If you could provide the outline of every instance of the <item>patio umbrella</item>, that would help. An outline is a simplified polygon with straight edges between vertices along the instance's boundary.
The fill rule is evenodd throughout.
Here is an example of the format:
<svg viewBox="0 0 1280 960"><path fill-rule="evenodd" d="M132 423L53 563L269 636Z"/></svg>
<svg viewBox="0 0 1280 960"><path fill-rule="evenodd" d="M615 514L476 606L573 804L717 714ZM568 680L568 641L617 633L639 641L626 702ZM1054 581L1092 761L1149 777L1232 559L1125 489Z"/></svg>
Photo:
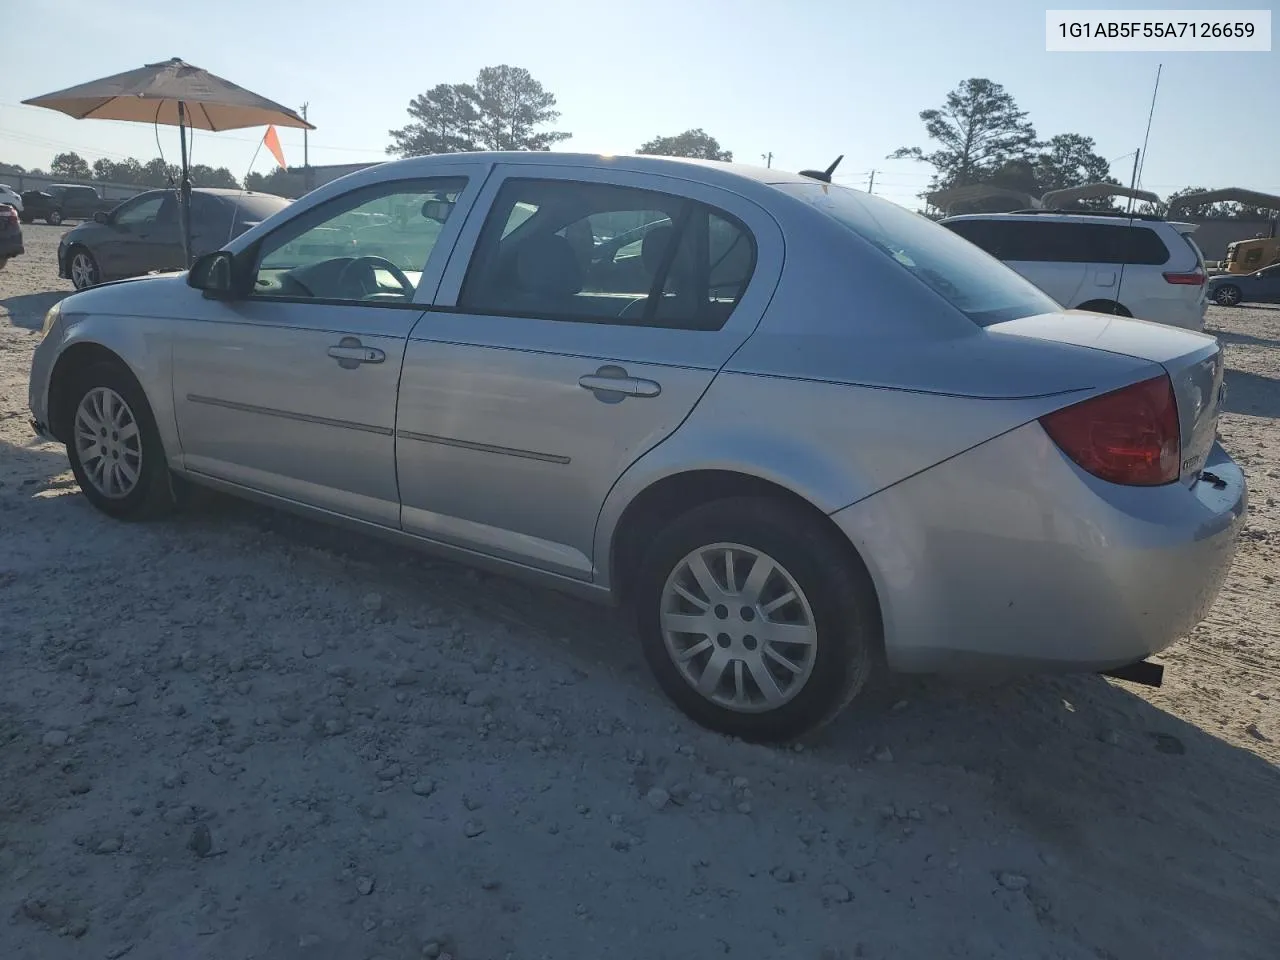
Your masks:
<svg viewBox="0 0 1280 960"><path fill-rule="evenodd" d="M190 265L190 184L186 133L188 128L221 131L274 124L311 130L316 128L292 110L176 58L26 100L25 104L56 110L78 119L93 118L179 126L181 161L181 214L185 257Z"/></svg>

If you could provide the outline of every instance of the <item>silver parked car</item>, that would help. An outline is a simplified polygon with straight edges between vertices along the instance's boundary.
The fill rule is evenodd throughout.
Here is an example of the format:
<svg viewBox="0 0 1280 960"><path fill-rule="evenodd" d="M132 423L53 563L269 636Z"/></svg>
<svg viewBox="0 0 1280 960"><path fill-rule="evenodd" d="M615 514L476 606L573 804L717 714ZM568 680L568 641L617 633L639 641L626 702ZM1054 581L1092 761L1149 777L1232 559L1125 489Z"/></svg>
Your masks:
<svg viewBox="0 0 1280 960"><path fill-rule="evenodd" d="M808 176L713 162L539 153L438 155L385 164L325 185L198 262L189 274L108 284L67 298L48 315L30 379L34 429L65 444L85 497L116 518L150 517L172 507L181 483L194 481L634 608L645 653L663 689L698 723L753 739L790 738L830 720L884 665L902 671L1099 671L1133 664L1164 648L1206 614L1230 565L1247 504L1244 474L1215 442L1224 357L1212 336L1061 308L965 239L893 204Z"/></svg>

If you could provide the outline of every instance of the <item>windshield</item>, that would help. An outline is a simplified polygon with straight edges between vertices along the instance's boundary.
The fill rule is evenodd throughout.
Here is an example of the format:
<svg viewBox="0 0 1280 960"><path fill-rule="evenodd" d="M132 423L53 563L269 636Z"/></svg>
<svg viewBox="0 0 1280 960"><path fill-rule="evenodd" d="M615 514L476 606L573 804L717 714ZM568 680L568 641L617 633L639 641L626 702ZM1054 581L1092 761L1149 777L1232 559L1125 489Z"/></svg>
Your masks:
<svg viewBox="0 0 1280 960"><path fill-rule="evenodd" d="M985 326L1023 317L1058 311L1062 308L1021 276L968 241L924 217L888 201L878 199L845 187L820 183L811 184L778 184L779 188L817 208L881 251L885 256L910 273L978 325Z"/></svg>

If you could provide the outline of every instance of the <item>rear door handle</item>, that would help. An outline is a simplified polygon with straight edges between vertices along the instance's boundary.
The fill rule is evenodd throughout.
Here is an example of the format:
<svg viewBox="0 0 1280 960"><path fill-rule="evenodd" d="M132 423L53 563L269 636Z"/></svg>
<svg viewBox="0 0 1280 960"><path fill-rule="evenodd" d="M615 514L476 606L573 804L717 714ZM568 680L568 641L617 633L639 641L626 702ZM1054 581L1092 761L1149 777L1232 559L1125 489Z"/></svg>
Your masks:
<svg viewBox="0 0 1280 960"><path fill-rule="evenodd" d="M594 374L583 375L578 381L580 387L595 393L598 399L608 402L616 402L626 397L650 398L659 396L661 392L660 384L652 380L629 376L623 367L612 365L601 366Z"/></svg>
<svg viewBox="0 0 1280 960"><path fill-rule="evenodd" d="M364 346L356 337L344 337L338 345L333 345L328 348L328 356L338 361L343 368L350 369L365 363L382 363L385 359L385 352L376 348Z"/></svg>

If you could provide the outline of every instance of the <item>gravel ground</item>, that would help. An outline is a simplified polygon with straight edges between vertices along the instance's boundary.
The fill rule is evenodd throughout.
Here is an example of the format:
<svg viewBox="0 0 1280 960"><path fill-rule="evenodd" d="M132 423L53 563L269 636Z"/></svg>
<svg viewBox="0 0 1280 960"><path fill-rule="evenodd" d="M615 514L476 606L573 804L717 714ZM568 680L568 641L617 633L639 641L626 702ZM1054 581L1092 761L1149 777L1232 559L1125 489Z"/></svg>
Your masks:
<svg viewBox="0 0 1280 960"><path fill-rule="evenodd" d="M99 516L79 494L61 448L33 440L26 423L26 378L43 311L69 288L52 265L59 228L26 226L27 253L0 272L0 874L0 957L327 960L643 958L1196 958L1274 958L1280 937L1280 484L1280 308L1211 310L1210 325L1229 346L1229 400L1221 434L1250 475L1252 512L1231 579L1206 622L1167 654L1166 686L1156 692L1086 676L980 687L939 680L899 682L875 704L857 707L803 749L773 750L731 741L690 726L653 687L626 627L607 612L210 494L180 518L130 526Z"/></svg>

